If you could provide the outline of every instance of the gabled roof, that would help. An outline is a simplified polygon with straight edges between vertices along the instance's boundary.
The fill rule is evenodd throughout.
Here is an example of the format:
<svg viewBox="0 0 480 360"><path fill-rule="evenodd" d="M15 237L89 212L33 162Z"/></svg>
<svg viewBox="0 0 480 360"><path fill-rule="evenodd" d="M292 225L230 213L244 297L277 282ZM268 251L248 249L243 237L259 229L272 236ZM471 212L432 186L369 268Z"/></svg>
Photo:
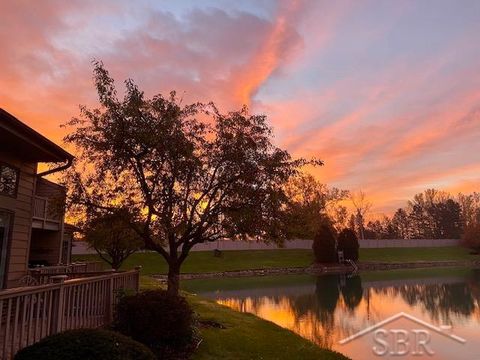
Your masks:
<svg viewBox="0 0 480 360"><path fill-rule="evenodd" d="M11 114L0 107L0 151L7 152L26 160L38 162L64 162L74 159L72 155L56 144L28 126Z"/></svg>

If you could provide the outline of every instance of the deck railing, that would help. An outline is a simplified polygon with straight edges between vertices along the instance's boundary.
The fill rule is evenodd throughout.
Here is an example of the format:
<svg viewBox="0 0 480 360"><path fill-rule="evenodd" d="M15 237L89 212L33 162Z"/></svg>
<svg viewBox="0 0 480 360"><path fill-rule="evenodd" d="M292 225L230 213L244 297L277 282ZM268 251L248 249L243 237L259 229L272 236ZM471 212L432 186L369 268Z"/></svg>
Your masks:
<svg viewBox="0 0 480 360"><path fill-rule="evenodd" d="M68 275L68 278L89 277L93 275L99 275L95 273L102 272L103 266L103 262L83 262L79 263L73 263L66 265L49 266L41 267L29 268L28 275L35 279L35 284L45 284L50 283L50 278L55 275Z"/></svg>
<svg viewBox="0 0 480 360"><path fill-rule="evenodd" d="M63 214L62 214L56 209L54 204L55 200L52 200L46 197L34 196L33 209L33 215L32 213L33 218L44 221L56 222L60 222L62 218Z"/></svg>
<svg viewBox="0 0 480 360"><path fill-rule="evenodd" d="M0 291L0 359L9 360L19 350L36 342L47 336L65 330L88 327L98 327L112 322L114 309L118 299L118 295L122 290L138 291L139 283L139 270L132 270L125 272L112 273L86 278L80 278L65 281L66 275L58 275L53 277L54 283L43 285L11 289Z"/></svg>
<svg viewBox="0 0 480 360"><path fill-rule="evenodd" d="M83 262L73 263L66 265L45 266L32 268L29 270L45 274L52 274L75 273L79 273L93 271L100 271L103 267L103 263L99 261L93 262Z"/></svg>

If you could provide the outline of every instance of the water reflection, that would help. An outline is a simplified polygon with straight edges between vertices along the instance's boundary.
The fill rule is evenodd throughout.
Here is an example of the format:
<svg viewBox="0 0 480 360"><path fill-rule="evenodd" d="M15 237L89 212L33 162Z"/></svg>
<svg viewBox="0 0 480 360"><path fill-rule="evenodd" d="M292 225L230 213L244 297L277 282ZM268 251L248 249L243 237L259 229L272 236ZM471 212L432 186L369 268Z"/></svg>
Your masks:
<svg viewBox="0 0 480 360"><path fill-rule="evenodd" d="M442 283L443 280L439 279L433 284L421 284L421 279L417 285L400 285L377 289L374 289L375 292L383 294L391 294L394 296L400 296L406 303L412 307L421 306L424 311L428 313L430 319L444 323L452 324L452 317L464 316L462 318L470 318L474 313L478 312L478 305L480 302L480 269L475 269L470 272L469 276L461 279L449 279L451 283Z"/></svg>
<svg viewBox="0 0 480 360"><path fill-rule="evenodd" d="M269 280L268 286L262 286L262 279L252 279L251 288L222 290L220 286L213 292L205 292L201 295L215 298L218 302L240 311L252 313L290 329L322 346L337 349L338 341L394 314L404 311L437 325L450 324L459 335L479 334L480 272L476 270L455 276L405 279L397 280L393 279L381 280L363 279L359 276L345 276L333 275L304 278L297 277L298 282L290 280L286 283L283 279L277 284Z"/></svg>

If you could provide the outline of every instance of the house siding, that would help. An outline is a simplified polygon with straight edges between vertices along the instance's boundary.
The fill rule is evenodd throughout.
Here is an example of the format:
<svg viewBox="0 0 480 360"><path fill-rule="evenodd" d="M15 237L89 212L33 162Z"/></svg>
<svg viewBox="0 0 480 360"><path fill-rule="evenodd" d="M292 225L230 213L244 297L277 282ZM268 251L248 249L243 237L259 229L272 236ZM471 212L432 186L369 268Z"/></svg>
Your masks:
<svg viewBox="0 0 480 360"><path fill-rule="evenodd" d="M36 169L36 163L24 162L19 160L8 154L0 153L0 162L6 163L19 169L19 177L17 193L16 197L5 196L0 194L0 209L10 212L13 216L13 222L10 230L6 270L7 276L5 285L8 287L16 286L19 279L26 274L28 262L28 255L29 243L31 235L32 207L33 197L35 189Z"/></svg>

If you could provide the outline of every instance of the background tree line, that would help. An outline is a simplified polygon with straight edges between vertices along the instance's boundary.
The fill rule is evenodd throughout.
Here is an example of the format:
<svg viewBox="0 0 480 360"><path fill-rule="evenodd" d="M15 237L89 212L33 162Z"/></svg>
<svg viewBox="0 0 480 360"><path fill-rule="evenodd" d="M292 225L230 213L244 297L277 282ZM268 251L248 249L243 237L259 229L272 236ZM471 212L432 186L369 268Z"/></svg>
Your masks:
<svg viewBox="0 0 480 360"><path fill-rule="evenodd" d="M477 238L480 245L480 193L451 195L447 192L434 189L428 189L421 193L416 194L403 208L399 208L392 216L384 215L381 219L373 220L368 220L368 213L372 205L366 198L365 193L361 192L353 193L347 190L343 190L323 184L310 175L301 174L289 182L286 192L289 198L288 223L288 228L293 237L311 239L315 236L316 231L324 224L328 224L333 227L339 232L346 228L353 230L359 238L378 239L456 239L472 237Z"/></svg>
<svg viewBox="0 0 480 360"><path fill-rule="evenodd" d="M478 227L480 223L480 193L464 194L461 193L455 196L443 191L433 189L429 189L421 193L415 195L412 200L408 201L407 206L403 208L399 208L391 217L385 215L381 220L369 221L366 225L366 238L385 239L403 238L406 239L459 239L467 232L474 228Z"/></svg>

